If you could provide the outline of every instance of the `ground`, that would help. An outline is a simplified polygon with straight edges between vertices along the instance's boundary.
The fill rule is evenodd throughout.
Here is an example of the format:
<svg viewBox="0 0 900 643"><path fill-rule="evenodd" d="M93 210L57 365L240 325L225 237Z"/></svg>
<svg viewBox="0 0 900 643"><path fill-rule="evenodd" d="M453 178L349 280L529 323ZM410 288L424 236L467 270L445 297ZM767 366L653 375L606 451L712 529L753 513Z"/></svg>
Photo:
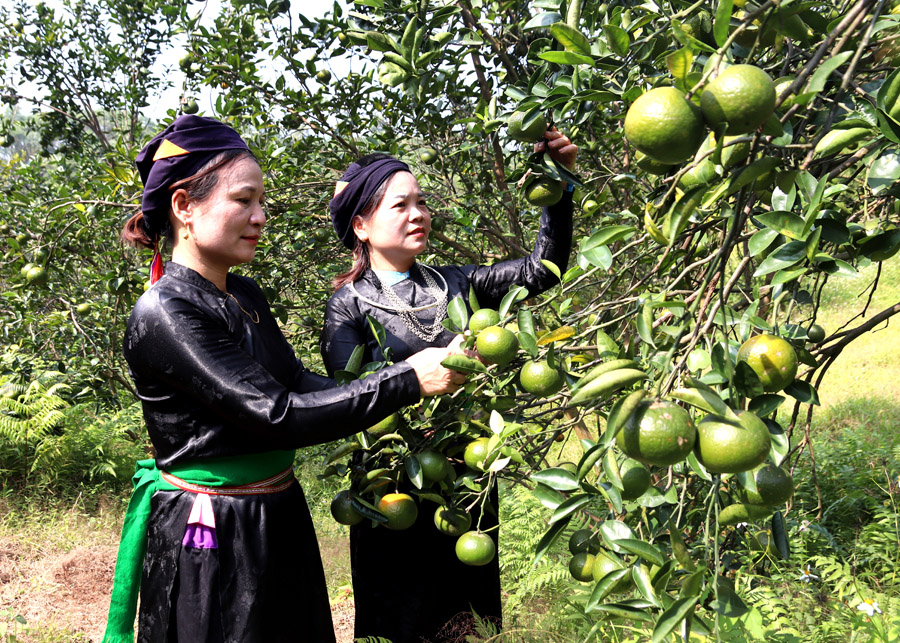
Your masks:
<svg viewBox="0 0 900 643"><path fill-rule="evenodd" d="M20 635L27 626L19 625L20 641L27 642L32 640L100 643L105 625L117 548L114 543L94 546L78 546L68 551L51 551L33 548L6 537L0 539L0 641L4 640L4 626L11 634L15 616L20 615L30 625L40 623L42 631L39 640ZM333 599L332 613L337 643L351 643L353 639L353 603L349 591L343 590ZM330 542L329 547L338 547L342 543ZM58 632L59 639L55 637L51 632ZM78 633L78 638L72 638L74 632ZM114 539L113 533L106 535Z"/></svg>

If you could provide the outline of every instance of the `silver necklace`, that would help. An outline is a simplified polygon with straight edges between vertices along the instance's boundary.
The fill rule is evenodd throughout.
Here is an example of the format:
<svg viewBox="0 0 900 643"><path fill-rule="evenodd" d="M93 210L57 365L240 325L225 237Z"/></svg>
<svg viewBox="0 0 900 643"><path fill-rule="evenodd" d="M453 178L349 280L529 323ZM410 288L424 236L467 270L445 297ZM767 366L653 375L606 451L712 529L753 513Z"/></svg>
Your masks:
<svg viewBox="0 0 900 643"><path fill-rule="evenodd" d="M351 291L360 299L374 306L397 313L409 330L418 337L427 342L431 342L443 332L444 328L441 323L446 316L448 300L447 296L448 290L447 283L439 272L422 264L418 264L426 284L426 292L433 298L434 302L423 306L413 307L404 302L392 287L379 283L379 291L392 305L386 305L372 300L361 295L355 288L354 284L349 284ZM434 320L430 325L425 325L416 317L414 313L432 308L436 308ZM442 281L440 289L432 276L432 272Z"/></svg>

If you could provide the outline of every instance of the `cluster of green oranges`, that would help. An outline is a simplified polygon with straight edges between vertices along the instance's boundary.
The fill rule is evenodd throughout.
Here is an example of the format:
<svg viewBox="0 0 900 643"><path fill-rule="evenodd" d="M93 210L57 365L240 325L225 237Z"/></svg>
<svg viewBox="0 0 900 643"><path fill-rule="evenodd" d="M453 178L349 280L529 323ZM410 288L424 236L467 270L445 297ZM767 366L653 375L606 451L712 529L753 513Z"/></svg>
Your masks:
<svg viewBox="0 0 900 643"><path fill-rule="evenodd" d="M684 162L693 157L707 137L707 126L718 134L732 136L751 133L766 122L773 112L776 99L776 88L773 80L765 71L753 65L739 64L726 67L701 91L698 101L692 100L675 87L659 87L649 90L634 101L627 112L624 125L626 137L648 161L643 162L657 174L667 167ZM737 160L729 157L728 162L736 164Z"/></svg>
<svg viewBox="0 0 900 643"><path fill-rule="evenodd" d="M546 119L538 110L523 111L517 110L509 117L507 132L512 139L524 143L534 143L539 141L543 138L548 126ZM555 205L561 199L563 191L563 184L559 181L548 176L535 176L526 181L523 187L526 200L533 205L544 207Z"/></svg>

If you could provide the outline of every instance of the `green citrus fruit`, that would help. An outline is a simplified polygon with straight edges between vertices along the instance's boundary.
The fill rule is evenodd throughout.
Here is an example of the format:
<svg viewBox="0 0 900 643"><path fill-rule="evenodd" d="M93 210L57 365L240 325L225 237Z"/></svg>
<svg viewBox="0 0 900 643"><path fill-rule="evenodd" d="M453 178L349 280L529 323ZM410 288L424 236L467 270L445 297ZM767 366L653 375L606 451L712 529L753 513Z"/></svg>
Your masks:
<svg viewBox="0 0 900 643"><path fill-rule="evenodd" d="M488 448L489 438L478 438L470 442L466 447L464 451L464 460L466 465L471 469L480 471L483 470L483 464Z"/></svg>
<svg viewBox="0 0 900 643"><path fill-rule="evenodd" d="M460 536L456 544L455 549L458 559L465 564L475 566L482 566L491 562L495 556L496 552L496 546L492 538L486 533L475 531L469 531Z"/></svg>
<svg viewBox="0 0 900 643"><path fill-rule="evenodd" d="M382 497L377 506L378 510L386 516L388 520L383 525L389 529L396 530L403 530L409 528L416 520L418 511L415 503L410 495L403 493L389 493Z"/></svg>
<svg viewBox="0 0 900 643"><path fill-rule="evenodd" d="M569 551L574 555L583 552L596 553L600 551L600 546L596 535L589 529L578 529L570 537L568 544Z"/></svg>
<svg viewBox="0 0 900 643"><path fill-rule="evenodd" d="M554 205L561 199L563 191L563 186L560 181L547 177L542 177L528 182L525 186L525 195L526 199L530 204L542 207L548 207Z"/></svg>
<svg viewBox="0 0 900 643"><path fill-rule="evenodd" d="M444 507L442 506L437 508L434 515L434 523L436 528L442 533L446 535L457 537L468 531L471 525L472 520L471 515L462 509L455 507Z"/></svg>
<svg viewBox="0 0 900 643"><path fill-rule="evenodd" d="M542 138L547 129L547 123L543 116L540 112L536 112L526 122L525 118L529 112L519 111L515 111L510 117L508 123L508 133L511 138L521 142L536 142Z"/></svg>
<svg viewBox="0 0 900 643"><path fill-rule="evenodd" d="M638 151L635 155L634 160L636 166L640 169L649 174L656 175L665 175L674 167L673 164L661 163Z"/></svg>
<svg viewBox="0 0 900 643"><path fill-rule="evenodd" d="M488 308L481 308L473 313L469 320L468 328L476 335L489 326L496 326L500 321L500 317L498 311Z"/></svg>
<svg viewBox="0 0 900 643"><path fill-rule="evenodd" d="M447 470L446 466L448 461L445 455L433 450L426 450L416 455L421 468L423 478L428 482L436 482L442 480L446 476Z"/></svg>
<svg viewBox="0 0 900 643"><path fill-rule="evenodd" d="M25 276L27 283L36 286L42 286L46 284L48 280L48 275L46 269L41 266L34 266L28 270Z"/></svg>
<svg viewBox="0 0 900 643"><path fill-rule="evenodd" d="M595 557L592 553L581 552L576 554L570 559L569 566L569 571L576 580L584 582L588 582L593 580L592 570Z"/></svg>
<svg viewBox="0 0 900 643"><path fill-rule="evenodd" d="M773 513L770 508L753 504L745 503L736 503L724 507L719 514L718 521L720 525L734 525L744 522L750 522L762 519Z"/></svg>
<svg viewBox="0 0 900 643"><path fill-rule="evenodd" d="M76 308L77 313L80 315L85 315L90 313L92 307L90 303L80 303Z"/></svg>
<svg viewBox="0 0 900 643"><path fill-rule="evenodd" d="M476 348L479 356L488 362L504 366L514 359L518 350L518 340L515 334L509 330L495 325L486 327L479 332L476 339Z"/></svg>
<svg viewBox="0 0 900 643"><path fill-rule="evenodd" d="M728 67L706 86L701 95L701 108L703 116L710 127L717 128L725 126L725 133L733 135L752 132L765 122L773 112L775 100L775 88L771 77L763 70L752 65L741 64Z"/></svg>
<svg viewBox="0 0 900 643"><path fill-rule="evenodd" d="M357 511L352 505L349 490L341 490L336 494L331 503L330 510L334 520L343 525L353 525L357 524L363 520L364 516Z"/></svg>
<svg viewBox="0 0 900 643"><path fill-rule="evenodd" d="M592 568L592 576L595 581L599 581L611 572L623 569L623 565L605 553L599 553L595 555ZM633 586L633 580L631 574L627 574L613 585L612 594L628 592Z"/></svg>
<svg viewBox="0 0 900 643"><path fill-rule="evenodd" d="M318 71L316 75L316 79L319 83L324 85L329 83L332 77L332 75L330 71L326 69L321 69L323 70Z"/></svg>
<svg viewBox="0 0 900 643"><path fill-rule="evenodd" d="M391 433L395 433L400 428L401 422L400 414L395 412L371 427L367 430L370 435L376 438Z"/></svg>
<svg viewBox="0 0 900 643"><path fill-rule="evenodd" d="M627 112L624 124L625 135L631 144L639 151L659 163L672 164L680 163L692 157L701 144L706 135L700 110L678 90L672 87L659 87L646 92L636 99Z"/></svg>
<svg viewBox="0 0 900 643"><path fill-rule="evenodd" d="M199 107L197 102L193 98L184 104L181 111L185 114L195 114L199 111Z"/></svg>
<svg viewBox="0 0 900 643"><path fill-rule="evenodd" d="M582 204L582 211L586 214L590 214L599 208L599 204L596 200L592 199L586 199Z"/></svg>
<svg viewBox="0 0 900 643"><path fill-rule="evenodd" d="M646 465L636 460L628 458L620 467L620 474L623 485L623 490L621 494L623 500L633 500L638 498L644 494L650 486L651 480L650 472Z"/></svg>
<svg viewBox="0 0 900 643"><path fill-rule="evenodd" d="M20 275L23 279L26 278L29 271L36 267L34 263L28 262L20 268Z"/></svg>
<svg viewBox="0 0 900 643"><path fill-rule="evenodd" d="M661 400L645 400L639 404L637 408L627 420L619 432L616 439L618 447L628 456L647 464L662 466L667 466L684 460L694 446L696 438L696 431L689 415L684 409L672 402Z"/></svg>
<svg viewBox="0 0 900 643"><path fill-rule="evenodd" d="M757 490L763 504L774 506L785 504L793 495L794 489L793 480L789 473L782 468L771 464L766 464L756 474Z"/></svg>
<svg viewBox="0 0 900 643"><path fill-rule="evenodd" d="M826 336L826 332L823 326L816 324L812 324L807 331L807 339L811 342L818 343L824 340Z"/></svg>
<svg viewBox="0 0 900 643"><path fill-rule="evenodd" d="M780 98L794 82L795 78L794 76L785 76L774 81L774 87L776 95L776 98ZM796 103L796 94L791 94L785 98L779 107L779 111L786 111Z"/></svg>
<svg viewBox="0 0 900 643"><path fill-rule="evenodd" d="M748 411L740 411L736 422L717 415L708 415L697 426L696 454L699 460L711 473L737 473L750 470L761 464L769 453L771 442L767 427L756 415Z"/></svg>
<svg viewBox="0 0 900 643"><path fill-rule="evenodd" d="M327 243L331 238L332 230L328 228L316 228L313 233L313 236L316 243L321 244Z"/></svg>
<svg viewBox="0 0 900 643"><path fill-rule="evenodd" d="M525 363L519 373L520 384L523 390L534 395L544 397L554 394L562 388L564 381L562 373L556 369L551 367L546 360L536 361L532 360Z"/></svg>
<svg viewBox="0 0 900 643"><path fill-rule="evenodd" d="M795 351L789 342L781 338L771 335L763 334L752 337L742 344L737 355L737 359L748 364L758 376L766 392L779 392L795 380L798 367L798 358Z"/></svg>
<svg viewBox="0 0 900 643"><path fill-rule="evenodd" d="M438 152L433 148L429 147L425 147L418 151L418 156L421 161L426 164L430 165L436 162L438 158Z"/></svg>

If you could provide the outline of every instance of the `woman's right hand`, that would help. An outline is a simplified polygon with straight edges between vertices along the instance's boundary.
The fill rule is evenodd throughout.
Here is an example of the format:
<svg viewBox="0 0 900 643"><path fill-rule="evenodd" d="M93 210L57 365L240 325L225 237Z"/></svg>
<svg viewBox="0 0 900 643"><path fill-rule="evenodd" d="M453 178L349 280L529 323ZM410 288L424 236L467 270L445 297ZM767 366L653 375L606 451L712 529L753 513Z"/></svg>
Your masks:
<svg viewBox="0 0 900 643"><path fill-rule="evenodd" d="M410 364L417 376L420 386L420 392L423 397L433 396L456 392L466 381L465 374L447 368L441 365L442 361L449 356L463 352L459 346L459 342L455 342L444 348L427 348L407 358L406 362Z"/></svg>

